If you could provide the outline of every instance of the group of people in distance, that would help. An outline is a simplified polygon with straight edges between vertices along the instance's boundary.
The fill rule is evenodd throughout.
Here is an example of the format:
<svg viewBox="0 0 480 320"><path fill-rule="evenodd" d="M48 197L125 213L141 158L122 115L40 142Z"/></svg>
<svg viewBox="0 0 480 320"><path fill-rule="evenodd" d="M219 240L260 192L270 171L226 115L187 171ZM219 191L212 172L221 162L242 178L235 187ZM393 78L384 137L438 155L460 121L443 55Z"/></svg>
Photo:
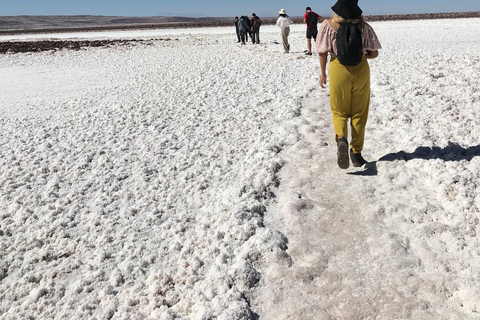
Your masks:
<svg viewBox="0 0 480 320"><path fill-rule="evenodd" d="M250 35L253 44L259 44L260 42L259 34L261 23L260 18L254 13L252 13L252 18L248 18L248 16L235 17L235 21L236 33L238 42L241 42L244 46L246 41L248 41L248 35Z"/></svg>
<svg viewBox="0 0 480 320"><path fill-rule="evenodd" d="M324 19L307 7L303 20L307 27L306 35L307 41L307 55L312 55L312 38L319 57L321 74L319 84L323 89L327 83L326 69L329 56L330 58L328 76L330 88L330 101L337 152L337 164L342 169L347 169L351 162L354 167L361 167L368 163L361 154L364 144L365 131L368 115L370 99L370 68L367 60L377 58L378 52L381 47L379 40L373 29L366 21L358 4L358 0L338 0L331 8L334 14L328 19ZM280 9L276 25L281 28L281 32L284 52L289 54L290 50L288 39L290 31L290 26L293 22L284 9ZM258 32L252 42L259 41ZM349 121L351 139L348 143ZM244 43L241 28L239 38ZM243 36L245 36L247 28L243 28ZM250 28L254 24L250 22ZM352 54L352 46L355 50Z"/></svg>
<svg viewBox="0 0 480 320"><path fill-rule="evenodd" d="M247 16L235 17L235 25L237 38L237 42L245 45L249 35L253 44L259 44L260 42L259 34L261 23L260 18L253 12L251 19ZM318 22L323 20L318 14L312 11L310 7L307 7L306 13L304 17L304 21L307 25L307 46L308 50L307 55L312 55L311 39L315 40L318 31L317 26ZM285 9L281 9L279 13L279 17L276 24L282 29L282 37L285 53L289 52L290 47L288 43L288 37L290 30L289 26L294 22L286 13Z"/></svg>

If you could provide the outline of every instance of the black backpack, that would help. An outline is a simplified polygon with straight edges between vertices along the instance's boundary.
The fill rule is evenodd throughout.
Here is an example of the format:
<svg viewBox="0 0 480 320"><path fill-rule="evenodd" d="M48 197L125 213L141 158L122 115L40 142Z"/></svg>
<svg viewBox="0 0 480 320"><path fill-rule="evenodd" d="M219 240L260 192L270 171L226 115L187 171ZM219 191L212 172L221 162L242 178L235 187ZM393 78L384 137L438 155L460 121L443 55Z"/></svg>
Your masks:
<svg viewBox="0 0 480 320"><path fill-rule="evenodd" d="M257 17L256 16L254 23L253 22L253 27L257 28L260 27L261 23L260 19Z"/></svg>
<svg viewBox="0 0 480 320"><path fill-rule="evenodd" d="M240 24L244 27L242 28L246 30L244 31L250 32L250 25L247 21L246 19L242 18L240 20Z"/></svg>
<svg viewBox="0 0 480 320"><path fill-rule="evenodd" d="M309 12L307 17L308 25L311 26L315 27L317 26L317 22L318 20L316 14L313 12Z"/></svg>
<svg viewBox="0 0 480 320"><path fill-rule="evenodd" d="M354 66L358 65L361 61L363 52L362 53L363 47L362 35L361 31L357 25L350 23L340 23L340 27L337 31L336 37L337 51L337 57L339 61L342 65L349 66Z"/></svg>

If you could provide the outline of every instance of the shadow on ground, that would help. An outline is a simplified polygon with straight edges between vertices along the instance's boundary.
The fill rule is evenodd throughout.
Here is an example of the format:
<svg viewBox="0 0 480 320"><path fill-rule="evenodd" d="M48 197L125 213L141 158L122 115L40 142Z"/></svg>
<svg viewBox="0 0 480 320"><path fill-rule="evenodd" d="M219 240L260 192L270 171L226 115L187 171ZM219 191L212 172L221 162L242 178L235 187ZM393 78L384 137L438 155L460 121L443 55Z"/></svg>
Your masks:
<svg viewBox="0 0 480 320"><path fill-rule="evenodd" d="M418 147L414 152L410 153L402 151L395 153L391 153L381 157L378 161L397 161L402 160L407 161L415 159L423 159L425 160L440 159L444 161L460 161L465 160L470 161L475 157L480 155L480 145L464 148L457 144L458 143L449 142L445 148L435 147ZM377 160L366 164L363 171L349 172L350 175L373 176L378 174L377 165L376 166Z"/></svg>
<svg viewBox="0 0 480 320"><path fill-rule="evenodd" d="M471 161L473 157L480 156L480 145L470 147L466 149L457 144L458 143L449 142L445 148L435 147L419 147L412 153L407 153L402 151L395 153L388 154L380 158L378 161L390 161L403 160L408 161L414 159L422 159L427 160L436 159L440 159L444 161L460 161L464 160Z"/></svg>

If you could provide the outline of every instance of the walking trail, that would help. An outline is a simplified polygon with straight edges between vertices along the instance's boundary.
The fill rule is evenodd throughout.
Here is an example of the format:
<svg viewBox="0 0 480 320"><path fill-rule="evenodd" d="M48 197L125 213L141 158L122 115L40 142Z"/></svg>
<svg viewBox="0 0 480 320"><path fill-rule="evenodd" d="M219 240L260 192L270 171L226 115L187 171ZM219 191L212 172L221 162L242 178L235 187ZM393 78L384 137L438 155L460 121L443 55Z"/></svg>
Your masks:
<svg viewBox="0 0 480 320"><path fill-rule="evenodd" d="M305 99L298 125L298 129L303 136L298 143L285 149L282 154L286 163L280 174L281 185L274 205L269 208L267 220L272 228L279 229L289 240L287 252L291 259L282 264L271 261L264 261L262 283L259 289L259 298L254 301L261 319L353 319L446 318L453 319L461 316L443 304L448 285L435 281L435 277L425 277L425 270L432 258L419 256L409 243L417 240L414 232L408 236L408 228L396 228L385 213L386 207L399 208L401 203L414 205L410 192L389 193L387 189L396 189L392 183L393 177L386 174L378 174L377 163L367 155L373 151L364 150L365 158L372 162L363 168L339 169L336 164L336 152L329 104L328 91L317 88ZM378 166L385 170L387 166L379 162ZM416 190L422 195L421 186L416 186ZM367 133L366 139L376 139Z"/></svg>

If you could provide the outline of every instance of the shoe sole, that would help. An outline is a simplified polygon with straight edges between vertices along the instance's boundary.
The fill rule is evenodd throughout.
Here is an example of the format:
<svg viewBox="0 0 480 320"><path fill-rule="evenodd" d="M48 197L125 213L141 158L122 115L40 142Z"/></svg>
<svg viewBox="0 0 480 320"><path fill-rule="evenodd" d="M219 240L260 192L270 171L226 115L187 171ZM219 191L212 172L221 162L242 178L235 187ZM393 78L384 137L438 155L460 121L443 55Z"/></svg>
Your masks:
<svg viewBox="0 0 480 320"><path fill-rule="evenodd" d="M337 160L338 166L342 169L347 169L349 166L348 146L349 145L345 142L341 142L338 144L337 153Z"/></svg>

